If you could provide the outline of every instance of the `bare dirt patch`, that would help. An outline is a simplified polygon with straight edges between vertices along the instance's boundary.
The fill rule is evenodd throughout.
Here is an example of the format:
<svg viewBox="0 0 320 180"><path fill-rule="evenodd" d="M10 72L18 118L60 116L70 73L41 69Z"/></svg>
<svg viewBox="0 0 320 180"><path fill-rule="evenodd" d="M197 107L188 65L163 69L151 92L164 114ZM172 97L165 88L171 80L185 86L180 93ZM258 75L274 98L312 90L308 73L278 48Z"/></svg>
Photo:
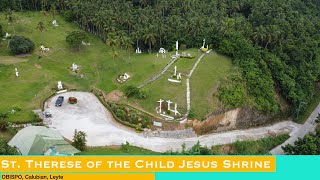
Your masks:
<svg viewBox="0 0 320 180"><path fill-rule="evenodd" d="M29 61L27 59L23 59L18 57L10 56L0 56L0 64L10 65L11 64L15 64L25 62Z"/></svg>
<svg viewBox="0 0 320 180"><path fill-rule="evenodd" d="M115 90L113 91L108 94L104 96L105 100L105 101L110 102L119 102L124 95L123 92L122 92L118 90Z"/></svg>
<svg viewBox="0 0 320 180"><path fill-rule="evenodd" d="M35 67L39 69L42 69L42 66L39 64L34 64Z"/></svg>

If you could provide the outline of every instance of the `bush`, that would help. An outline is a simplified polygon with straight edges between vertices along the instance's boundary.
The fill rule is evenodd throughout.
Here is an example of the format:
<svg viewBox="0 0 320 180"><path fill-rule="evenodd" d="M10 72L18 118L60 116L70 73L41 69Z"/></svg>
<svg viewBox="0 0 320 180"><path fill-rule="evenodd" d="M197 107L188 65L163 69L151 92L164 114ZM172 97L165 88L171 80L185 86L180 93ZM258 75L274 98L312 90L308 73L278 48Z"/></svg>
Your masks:
<svg viewBox="0 0 320 180"><path fill-rule="evenodd" d="M10 41L9 46L12 52L17 55L20 54L24 54L29 53L34 50L35 46L33 42L28 38L21 36L14 36Z"/></svg>
<svg viewBox="0 0 320 180"><path fill-rule="evenodd" d="M69 33L66 38L66 41L70 47L75 48L76 48L80 49L80 45L81 46L83 41L86 42L88 42L88 37L86 33L81 31L74 31L70 33Z"/></svg>
<svg viewBox="0 0 320 180"><path fill-rule="evenodd" d="M180 50L184 51L185 50L187 49L187 45L185 44L181 44L180 46Z"/></svg>
<svg viewBox="0 0 320 180"><path fill-rule="evenodd" d="M125 94L128 98L133 97L140 99L144 99L148 97L148 92L140 89L134 86L127 86L125 89Z"/></svg>
<svg viewBox="0 0 320 180"><path fill-rule="evenodd" d="M3 29L1 23L0 25L0 38L3 37L4 34Z"/></svg>
<svg viewBox="0 0 320 180"><path fill-rule="evenodd" d="M73 14L71 10L68 10L63 13L63 17L67 22L71 22L75 19Z"/></svg>

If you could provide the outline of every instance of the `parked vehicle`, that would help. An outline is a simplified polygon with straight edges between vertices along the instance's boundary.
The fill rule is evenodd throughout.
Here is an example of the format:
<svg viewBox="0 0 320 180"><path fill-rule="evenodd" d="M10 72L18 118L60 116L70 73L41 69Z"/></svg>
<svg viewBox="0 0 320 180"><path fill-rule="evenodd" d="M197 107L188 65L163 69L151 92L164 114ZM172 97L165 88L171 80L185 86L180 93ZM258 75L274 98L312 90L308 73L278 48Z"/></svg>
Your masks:
<svg viewBox="0 0 320 180"><path fill-rule="evenodd" d="M52 116L52 114L50 112L46 111L44 111L43 114L45 118L51 118Z"/></svg>
<svg viewBox="0 0 320 180"><path fill-rule="evenodd" d="M63 96L59 96L56 101L55 106L58 107L62 106L64 99L64 97Z"/></svg>

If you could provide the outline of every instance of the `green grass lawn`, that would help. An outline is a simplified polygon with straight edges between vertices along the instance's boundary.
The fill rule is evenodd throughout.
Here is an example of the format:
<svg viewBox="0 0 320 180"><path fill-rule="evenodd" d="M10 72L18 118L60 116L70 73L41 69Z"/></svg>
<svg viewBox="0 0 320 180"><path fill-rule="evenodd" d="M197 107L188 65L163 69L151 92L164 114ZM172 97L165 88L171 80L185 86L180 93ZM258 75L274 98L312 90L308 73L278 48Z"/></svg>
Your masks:
<svg viewBox="0 0 320 180"><path fill-rule="evenodd" d="M190 80L191 92L191 108L195 114L195 118L202 119L208 114L216 110L218 101L214 95L216 92L220 81L231 73L232 69L232 64L231 59L214 53L210 53L205 56L200 63L197 68L194 72Z"/></svg>

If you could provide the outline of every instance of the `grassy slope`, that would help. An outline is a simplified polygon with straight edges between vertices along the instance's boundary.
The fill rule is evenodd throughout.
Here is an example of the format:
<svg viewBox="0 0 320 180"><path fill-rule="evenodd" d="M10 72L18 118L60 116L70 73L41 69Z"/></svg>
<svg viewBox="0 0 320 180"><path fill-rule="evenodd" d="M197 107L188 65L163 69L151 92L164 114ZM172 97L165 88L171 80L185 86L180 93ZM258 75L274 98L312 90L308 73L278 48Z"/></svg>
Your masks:
<svg viewBox="0 0 320 180"><path fill-rule="evenodd" d="M120 72L127 72L134 77L127 84L138 84L149 78L150 75L160 71L170 60L170 58L160 60L155 57L155 54L132 55L130 62L128 56L121 56L116 59L117 73L114 69L114 62L110 55L110 49L96 37L90 35L90 40L91 46L85 48L78 52L69 49L64 39L68 33L79 29L76 24L71 24L66 22L59 16L56 18L60 26L55 28L50 23L52 17L44 17L38 12L31 12L27 13L15 13L18 19L14 26L17 35L22 35L28 37L34 41L36 45L36 49L30 57L21 58L28 61L17 64L0 64L0 94L1 98L0 107L0 112L9 111L15 104L23 108L22 112L17 113L9 118L10 121L19 122L30 121L31 115L30 111L40 107L40 102L52 92L51 88L55 88L58 80L61 80L67 87L88 91L93 85L108 92L117 88L121 89L124 85L119 85L114 81ZM68 69L72 63L76 63L81 66L81 73L85 74L85 78L81 79L76 75L72 74ZM2 42L0 50L0 56L4 58L11 55L6 45L7 42ZM39 46L43 43L51 49L50 56L43 56L39 51ZM45 21L46 31L40 33L36 28L38 21ZM20 72L20 78L15 77L14 68L18 68ZM12 26L8 26L4 27L9 33L13 34ZM0 18L4 18L3 14L0 14ZM39 54L44 57L38 59ZM34 65L40 65L40 69Z"/></svg>
<svg viewBox="0 0 320 180"><path fill-rule="evenodd" d="M230 59L215 53L211 53L206 55L200 63L197 69L195 70L193 75L190 80L191 92L191 109L195 112L196 118L200 119L204 118L207 114L216 110L218 100L213 96L217 89L220 80L226 77L231 71L232 67L232 63Z"/></svg>

